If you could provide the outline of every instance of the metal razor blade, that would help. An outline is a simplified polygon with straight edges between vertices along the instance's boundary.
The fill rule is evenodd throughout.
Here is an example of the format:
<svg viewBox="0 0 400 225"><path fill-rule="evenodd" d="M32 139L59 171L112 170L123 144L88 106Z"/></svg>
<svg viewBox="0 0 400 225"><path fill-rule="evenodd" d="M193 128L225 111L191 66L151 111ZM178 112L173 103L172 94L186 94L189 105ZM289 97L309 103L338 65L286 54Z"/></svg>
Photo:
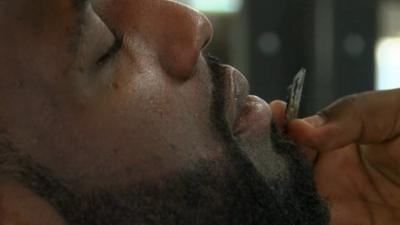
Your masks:
<svg viewBox="0 0 400 225"><path fill-rule="evenodd" d="M285 119L284 123L285 127L285 130L287 130L288 124L291 120L298 118L300 104L301 102L302 95L306 72L306 69L302 68L296 75L293 80L293 82L291 86L289 86L289 94L287 102L287 107L285 113Z"/></svg>

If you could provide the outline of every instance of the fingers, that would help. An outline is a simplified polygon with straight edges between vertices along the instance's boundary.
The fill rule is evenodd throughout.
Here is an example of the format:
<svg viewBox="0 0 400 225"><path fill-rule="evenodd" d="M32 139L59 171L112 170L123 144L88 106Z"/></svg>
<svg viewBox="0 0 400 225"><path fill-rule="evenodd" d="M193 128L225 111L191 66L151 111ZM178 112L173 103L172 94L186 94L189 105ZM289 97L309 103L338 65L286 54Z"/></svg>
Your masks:
<svg viewBox="0 0 400 225"><path fill-rule="evenodd" d="M286 107L286 102L278 100L277 100L270 102L270 105L274 120L275 120L277 126L282 130L284 129L284 119Z"/></svg>
<svg viewBox="0 0 400 225"><path fill-rule="evenodd" d="M319 113L319 115L299 120L292 121L289 125L289 132L291 137L295 139L298 143L323 150L331 150L343 147L352 143L366 144L369 143L381 143L392 139L400 134L400 89L394 90L369 92L346 97L334 103Z"/></svg>
<svg viewBox="0 0 400 225"><path fill-rule="evenodd" d="M275 100L270 103L270 105L274 120L275 120L276 124L280 130L284 130L285 116L286 106L287 106L286 102L279 100ZM317 157L318 152L314 149L309 148L305 146L299 146L299 149L304 153L311 165L313 165Z"/></svg>

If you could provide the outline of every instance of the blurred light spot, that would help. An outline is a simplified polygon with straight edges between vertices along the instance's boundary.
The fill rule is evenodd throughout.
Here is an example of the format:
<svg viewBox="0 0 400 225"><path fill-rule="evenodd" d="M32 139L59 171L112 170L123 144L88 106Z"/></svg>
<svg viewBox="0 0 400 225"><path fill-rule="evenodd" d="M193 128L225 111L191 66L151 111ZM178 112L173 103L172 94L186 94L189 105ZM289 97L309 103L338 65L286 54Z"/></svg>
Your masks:
<svg viewBox="0 0 400 225"><path fill-rule="evenodd" d="M344 48L347 54L351 56L360 56L365 51L366 45L364 38L361 35L357 34L353 33L355 34L350 34L345 38L344 43Z"/></svg>
<svg viewBox="0 0 400 225"><path fill-rule="evenodd" d="M278 53L280 49L281 43L281 41L277 33L273 32L266 32L262 34L261 34L258 40L258 46L261 52L267 55L274 55Z"/></svg>
<svg viewBox="0 0 400 225"><path fill-rule="evenodd" d="M400 38L382 38L378 43L376 49L376 62L377 66L375 87L379 90L383 90L396 88L400 88Z"/></svg>
<svg viewBox="0 0 400 225"><path fill-rule="evenodd" d="M201 11L211 13L234 13L240 11L243 5L243 0L181 0L180 2L187 4Z"/></svg>

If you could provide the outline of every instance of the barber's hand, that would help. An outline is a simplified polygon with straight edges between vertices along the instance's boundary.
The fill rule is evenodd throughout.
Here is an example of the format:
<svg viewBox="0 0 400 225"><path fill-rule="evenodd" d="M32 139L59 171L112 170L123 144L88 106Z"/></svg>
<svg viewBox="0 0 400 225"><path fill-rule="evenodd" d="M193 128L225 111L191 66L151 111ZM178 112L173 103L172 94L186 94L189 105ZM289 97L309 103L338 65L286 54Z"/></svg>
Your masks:
<svg viewBox="0 0 400 225"><path fill-rule="evenodd" d="M400 225L400 89L388 91L370 92L351 96L340 100L323 110L319 115L299 120L292 121L289 125L289 134L303 149L313 164L315 179L321 196L327 200L331 213L331 225ZM274 115L284 115L275 111L284 110L285 106L280 102L274 102Z"/></svg>

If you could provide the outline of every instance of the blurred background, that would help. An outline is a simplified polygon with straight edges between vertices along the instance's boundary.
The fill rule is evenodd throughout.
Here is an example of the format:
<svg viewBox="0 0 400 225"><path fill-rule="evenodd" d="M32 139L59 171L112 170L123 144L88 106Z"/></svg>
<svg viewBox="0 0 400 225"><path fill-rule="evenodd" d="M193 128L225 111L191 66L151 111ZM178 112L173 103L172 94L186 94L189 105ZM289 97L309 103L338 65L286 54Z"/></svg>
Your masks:
<svg viewBox="0 0 400 225"><path fill-rule="evenodd" d="M225 62L235 66L247 76L251 84L253 94L256 94L268 101L275 99L285 99L287 95L287 88L295 74L303 67L308 69L301 111L302 116L314 113L334 100L348 94L375 89L388 89L400 87L400 0L282 0L278 1L264 0L181 0L180 2L190 5L207 14L215 27L215 34L213 42L209 47L209 51L220 58Z"/></svg>

